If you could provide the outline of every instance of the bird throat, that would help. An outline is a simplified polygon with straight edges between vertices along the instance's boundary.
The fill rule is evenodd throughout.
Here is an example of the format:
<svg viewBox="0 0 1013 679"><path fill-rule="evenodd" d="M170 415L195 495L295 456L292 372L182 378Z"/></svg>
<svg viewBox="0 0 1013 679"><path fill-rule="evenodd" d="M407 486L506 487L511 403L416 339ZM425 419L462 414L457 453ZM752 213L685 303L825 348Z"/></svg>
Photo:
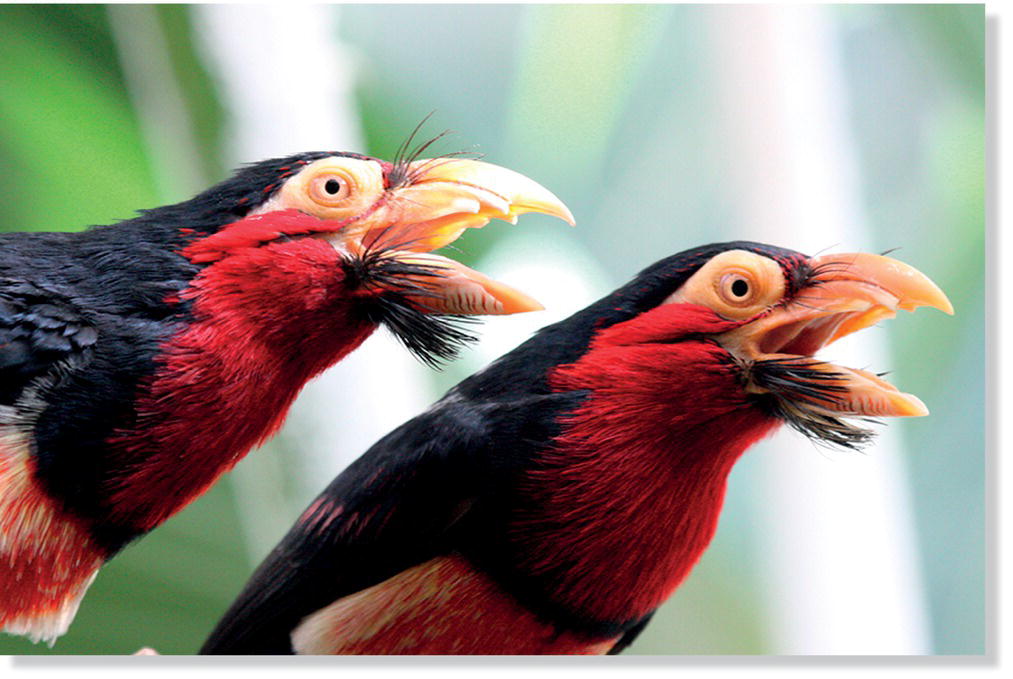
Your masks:
<svg viewBox="0 0 1013 679"><path fill-rule="evenodd" d="M350 304L333 294L333 262L326 262L318 269L319 279L279 276L258 283L243 277L244 268L226 261L215 265L222 269L202 278L182 295L192 297L194 321L166 342L158 359L159 367L138 402L136 424L115 434L109 441L117 462L115 468L129 470L118 478L107 479L107 522L140 534L158 525L202 492L253 448L278 431L290 406L304 384L361 344L377 326L352 312ZM289 299L314 299L313 305L293 305Z"/></svg>
<svg viewBox="0 0 1013 679"><path fill-rule="evenodd" d="M556 606L599 623L628 624L652 612L688 575L715 534L729 474L734 464L749 446L775 429L780 421L748 403L738 386L738 376L714 345L700 342L685 342L678 346L661 344L594 349L575 363L559 367L551 378L555 390L587 389L588 396L581 406L563 420L564 429L524 484L528 496L517 522L525 528L514 533L519 553L533 555L523 567L533 578L554 583L551 595Z"/></svg>

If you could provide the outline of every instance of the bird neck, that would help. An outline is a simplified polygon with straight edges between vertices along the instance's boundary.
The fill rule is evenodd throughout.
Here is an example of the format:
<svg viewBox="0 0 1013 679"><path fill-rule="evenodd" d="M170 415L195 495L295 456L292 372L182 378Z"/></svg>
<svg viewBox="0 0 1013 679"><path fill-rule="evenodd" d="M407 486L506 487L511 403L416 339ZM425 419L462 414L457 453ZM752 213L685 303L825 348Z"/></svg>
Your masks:
<svg viewBox="0 0 1013 679"><path fill-rule="evenodd" d="M362 343L376 326L356 313L355 303L344 294L337 254L324 242L310 239L285 244L288 253L271 252L275 246L253 248L211 265L179 296L191 302L191 322L166 342L157 361L159 365L138 403L136 422L109 440L118 467L132 470L126 476L114 480L107 496L108 521L141 533L152 529L197 496L255 446L276 432L302 385Z"/></svg>
<svg viewBox="0 0 1013 679"><path fill-rule="evenodd" d="M719 347L705 341L594 348L577 362L559 367L550 378L555 390L586 390L589 394L581 406L563 420L563 431L525 482L529 508L522 510L520 524L536 526L519 539L539 541L522 551L537 556L525 565L528 572L554 583L555 604L593 621L623 624L642 618L663 602L691 571L714 535L730 469L747 448L775 428L778 422L744 400L736 373Z"/></svg>

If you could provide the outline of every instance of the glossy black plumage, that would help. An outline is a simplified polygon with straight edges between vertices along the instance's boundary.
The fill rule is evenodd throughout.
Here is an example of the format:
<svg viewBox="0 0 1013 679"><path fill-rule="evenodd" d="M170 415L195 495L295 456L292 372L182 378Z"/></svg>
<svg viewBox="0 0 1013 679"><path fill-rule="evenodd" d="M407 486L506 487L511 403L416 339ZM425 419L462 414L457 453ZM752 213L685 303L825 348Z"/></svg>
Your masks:
<svg viewBox="0 0 1013 679"><path fill-rule="evenodd" d="M32 380L49 372L55 364L63 361L86 360L97 338L96 328L85 320L80 310L63 297L51 293L28 282L14 279L2 279L0 283L0 403L11 405Z"/></svg>

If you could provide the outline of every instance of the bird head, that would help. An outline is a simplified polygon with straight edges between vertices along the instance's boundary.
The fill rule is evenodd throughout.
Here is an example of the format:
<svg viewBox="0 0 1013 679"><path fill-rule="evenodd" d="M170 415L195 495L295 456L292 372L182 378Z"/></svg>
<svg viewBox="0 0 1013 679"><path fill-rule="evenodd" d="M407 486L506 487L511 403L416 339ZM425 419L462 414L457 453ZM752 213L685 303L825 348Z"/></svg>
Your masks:
<svg viewBox="0 0 1013 679"><path fill-rule="evenodd" d="M309 310L321 317L338 307L367 323L387 325L405 345L428 363L448 358L469 335L448 320L452 317L515 313L543 308L536 301L521 292L432 251L454 242L466 229L481 227L494 218L516 223L517 214L543 212L573 223L573 216L558 198L535 182L511 170L480 161L451 156L429 159L402 158L393 163L353 153L315 152L255 163L188 202L167 209L184 215L180 253L203 270L196 285L180 297L197 299L211 285L232 293L236 312L259 314L256 326L280 327L288 314Z"/></svg>
<svg viewBox="0 0 1013 679"><path fill-rule="evenodd" d="M872 432L856 424L855 420L892 416L919 416L929 413L918 397L900 391L876 374L819 360L814 354L837 340L907 310L928 306L953 314L951 303L932 281L913 267L888 257L864 253L828 254L815 257L758 243L732 242L693 249L660 261L589 311L596 318L589 350L574 363L561 366L553 378L567 388L590 388L600 394L612 394L626 408L655 408L651 416L670 422L677 431L702 424L738 423L728 430L744 434L753 425L758 435L780 420L818 441L854 448L869 440Z"/></svg>

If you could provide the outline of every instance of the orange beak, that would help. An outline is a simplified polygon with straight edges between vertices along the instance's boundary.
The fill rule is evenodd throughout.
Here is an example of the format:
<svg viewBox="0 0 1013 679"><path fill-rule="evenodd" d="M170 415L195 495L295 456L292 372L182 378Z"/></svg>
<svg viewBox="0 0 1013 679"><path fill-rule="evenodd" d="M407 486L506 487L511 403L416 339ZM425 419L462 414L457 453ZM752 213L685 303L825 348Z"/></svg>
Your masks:
<svg viewBox="0 0 1013 679"><path fill-rule="evenodd" d="M480 228L494 218L516 223L518 214L538 212L558 217L573 225L574 219L567 207L547 189L519 173L488 163L469 159L439 158L412 162L409 166L407 185L389 191L388 199L377 209L345 232L363 250L383 250L391 257L410 265L420 266L433 273L428 276L408 276L424 293L412 299L423 311L440 314L463 315L509 314L543 309L539 303L525 294L448 258L429 252L454 242L467 228Z"/></svg>
<svg viewBox="0 0 1013 679"><path fill-rule="evenodd" d="M808 407L836 416L920 416L928 414L927 408L916 396L902 392L879 377L866 371L842 367L813 359L813 353L837 340L895 315L898 309L909 310L926 305L952 315L953 307L943 292L926 276L912 267L892 258L864 253L823 255L809 261L817 276L787 304L741 327L720 336L719 342L740 359L761 367L765 361L786 363L805 368L812 390L800 389L798 398L809 399ZM756 394L768 391L766 387L751 383L746 389Z"/></svg>

